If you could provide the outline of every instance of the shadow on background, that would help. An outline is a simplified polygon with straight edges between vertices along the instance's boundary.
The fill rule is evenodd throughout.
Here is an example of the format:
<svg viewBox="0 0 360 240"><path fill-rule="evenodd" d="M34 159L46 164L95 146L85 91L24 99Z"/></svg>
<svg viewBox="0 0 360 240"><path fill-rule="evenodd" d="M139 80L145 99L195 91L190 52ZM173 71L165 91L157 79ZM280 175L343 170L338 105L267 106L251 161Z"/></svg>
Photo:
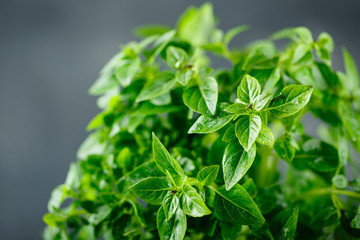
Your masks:
<svg viewBox="0 0 360 240"><path fill-rule="evenodd" d="M96 106L96 99L87 95L87 90L97 77L100 69L118 50L119 44L135 39L131 32L136 26L152 23L174 25L179 15L194 1L144 0L119 1L71 0L52 1L44 0L23 1L17 0L0 0L0 193L0 239L39 239L43 226L42 215L46 213L46 206L52 189L64 181L70 162L74 161L77 149L86 136L85 128L87 124L99 111ZM226 30L237 25L248 24L252 27L249 32L242 34L233 41L233 45L242 46L252 40L266 37L273 32L282 28L303 25L308 27L313 31L315 38L321 31L327 31L333 36L337 48L334 56L334 66L339 69L343 68L340 46L346 46L356 61L360 63L359 31L360 17L360 2L356 0L333 1L329 0L258 1L250 0L229 0L225 1L213 1L215 12L220 21L220 27ZM197 6L205 1L196 1Z"/></svg>

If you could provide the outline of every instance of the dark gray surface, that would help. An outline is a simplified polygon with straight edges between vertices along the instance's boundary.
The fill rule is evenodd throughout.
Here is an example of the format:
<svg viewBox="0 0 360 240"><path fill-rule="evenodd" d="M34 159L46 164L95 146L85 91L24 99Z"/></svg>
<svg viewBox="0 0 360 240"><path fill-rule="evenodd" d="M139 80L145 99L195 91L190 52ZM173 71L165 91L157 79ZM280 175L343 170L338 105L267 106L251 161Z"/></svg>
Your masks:
<svg viewBox="0 0 360 240"><path fill-rule="evenodd" d="M184 9L194 1L156 0L149 1L141 0L112 1L108 0L60 0L56 1L42 0L7 0L0 0L0 190L0 239L39 239L44 224L41 219L46 210L46 205L52 189L63 182L70 162L74 161L77 148L86 136L85 128L90 119L98 112L95 98L87 95L87 90L97 76L98 72L111 56L117 52L119 44L133 39L132 29L137 26L150 23L159 23L173 25ZM220 26L224 29L243 24L251 24L252 30L236 38L235 44L242 45L251 40L265 37L275 31L285 27L303 25L308 27L316 33L327 31L334 37L337 47L345 45L353 55L356 61L360 62L359 32L360 16L360 0L346 0L336 1L324 0L318 1L310 0L284 1L226 0L214 1L215 11L220 20ZM335 63L342 69L340 50L336 49ZM195 1L198 5L204 1Z"/></svg>

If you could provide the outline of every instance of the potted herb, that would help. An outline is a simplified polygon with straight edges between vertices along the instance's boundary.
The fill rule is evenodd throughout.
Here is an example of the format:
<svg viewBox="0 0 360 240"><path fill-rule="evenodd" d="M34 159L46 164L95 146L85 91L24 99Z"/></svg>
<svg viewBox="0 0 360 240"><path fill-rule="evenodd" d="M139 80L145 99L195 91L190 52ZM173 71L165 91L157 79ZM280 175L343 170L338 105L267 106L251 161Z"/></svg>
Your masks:
<svg viewBox="0 0 360 240"><path fill-rule="evenodd" d="M359 76L355 62L347 51L343 49L345 72L334 71L331 66L331 56L334 46L331 36L322 32L316 39L306 27L289 28L275 33L267 39L254 42L243 48L229 49L229 44L235 36L247 30L247 26L236 27L226 32L218 29L211 5L205 4L199 8L191 7L180 18L175 29L156 25L139 28L136 33L142 37L141 41L127 43L102 70L99 78L90 89L90 94L99 96L98 105L102 111L88 125L89 136L79 148L76 163L71 164L65 183L55 188L52 194L44 220L48 225L43 234L44 239L299 239L356 239L360 237L360 189L359 166L360 138L360 99ZM302 118L310 114L319 120L318 132L309 134ZM217 57L228 60L230 68L220 69L211 67L211 58ZM286 47L278 48L277 39L287 39Z"/></svg>

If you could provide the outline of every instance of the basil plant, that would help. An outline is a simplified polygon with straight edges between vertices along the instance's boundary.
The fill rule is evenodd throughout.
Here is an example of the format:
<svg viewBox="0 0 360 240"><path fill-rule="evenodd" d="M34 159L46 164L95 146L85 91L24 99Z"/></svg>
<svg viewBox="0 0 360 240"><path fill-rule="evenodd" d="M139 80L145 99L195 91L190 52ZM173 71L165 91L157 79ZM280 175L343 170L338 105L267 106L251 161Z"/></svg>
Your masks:
<svg viewBox="0 0 360 240"><path fill-rule="evenodd" d="M335 71L331 66L331 53L334 47L333 39L325 31L316 38L306 27L288 28L275 33L266 39L253 42L243 48L230 48L229 44L234 37L248 29L244 24L224 32L219 29L210 4L205 4L198 8L190 7L179 19L175 28L159 25L146 26L135 30L142 40L126 44L102 69L99 77L89 90L90 94L99 96L97 104L102 111L86 126L90 134L78 150L76 163L72 163L64 183L53 190L48 206L48 212L43 218L47 226L43 233L43 239L139 239L170 239L174 240L195 239L360 239L360 168L359 163L360 141L360 97L359 76L355 62L347 50L343 49L345 72ZM210 61L218 58L226 59L228 68L213 68Z"/></svg>

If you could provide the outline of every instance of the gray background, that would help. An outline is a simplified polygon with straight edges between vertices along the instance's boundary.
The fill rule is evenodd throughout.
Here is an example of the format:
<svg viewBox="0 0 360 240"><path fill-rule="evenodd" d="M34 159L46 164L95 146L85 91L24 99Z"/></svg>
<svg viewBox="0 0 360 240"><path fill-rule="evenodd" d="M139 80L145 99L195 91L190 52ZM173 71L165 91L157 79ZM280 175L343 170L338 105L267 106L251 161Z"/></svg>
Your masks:
<svg viewBox="0 0 360 240"><path fill-rule="evenodd" d="M0 239L40 239L40 234L44 225L41 218L46 212L46 205L52 189L63 182L70 162L74 161L77 149L87 134L84 127L98 111L95 98L87 95L87 90L97 77L99 71L109 58L118 51L119 44L134 39L132 29L137 26L150 23L173 24L186 7L193 3L198 5L204 1L147 0L129 0L125 1L105 0L60 0L56 1L44 0L0 0L0 198ZM334 37L337 47L346 46L353 55L356 61L360 63L360 49L359 45L360 33L360 1L356 0L328 0L268 1L250 0L236 1L214 1L215 11L220 20L220 27L226 30L236 25L251 24L252 30L238 37L233 43L240 46L253 39L264 38L273 32L285 27L304 25L310 28L316 35L322 31L327 31ZM336 67L342 68L340 51L337 48L334 58Z"/></svg>

